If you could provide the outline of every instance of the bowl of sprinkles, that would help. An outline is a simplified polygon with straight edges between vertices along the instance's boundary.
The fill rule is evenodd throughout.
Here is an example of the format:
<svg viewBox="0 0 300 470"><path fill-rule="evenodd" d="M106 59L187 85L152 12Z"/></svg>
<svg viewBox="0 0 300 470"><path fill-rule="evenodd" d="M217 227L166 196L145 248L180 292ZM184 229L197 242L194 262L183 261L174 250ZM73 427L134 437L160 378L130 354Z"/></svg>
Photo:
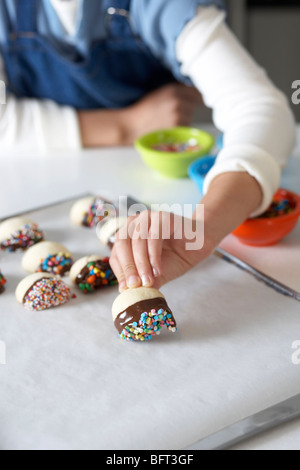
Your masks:
<svg viewBox="0 0 300 470"><path fill-rule="evenodd" d="M148 134L143 136L135 142L135 146L146 165L163 175L170 178L183 178L188 176L188 169L191 164L200 157L208 154L214 146L214 137L210 134L202 130L188 127L178 127L170 129L162 130Z"/></svg>
<svg viewBox="0 0 300 470"><path fill-rule="evenodd" d="M284 189L279 189L274 196L272 203L266 212L260 216L254 219L249 219L234 231L233 235L239 239L239 241L247 245L254 246L270 246L276 244L288 235L297 225L300 215L300 195Z"/></svg>

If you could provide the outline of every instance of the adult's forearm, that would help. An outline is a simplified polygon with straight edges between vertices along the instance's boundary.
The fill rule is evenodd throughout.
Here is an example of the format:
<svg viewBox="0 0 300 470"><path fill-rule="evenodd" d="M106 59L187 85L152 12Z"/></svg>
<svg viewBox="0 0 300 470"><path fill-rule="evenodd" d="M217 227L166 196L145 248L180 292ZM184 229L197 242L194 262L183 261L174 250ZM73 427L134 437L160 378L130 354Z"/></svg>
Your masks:
<svg viewBox="0 0 300 470"><path fill-rule="evenodd" d="M107 146L117 146L128 145L131 143L127 132L126 115L126 110L98 110L96 111L79 111L78 116L82 142L83 147L88 148Z"/></svg>
<svg viewBox="0 0 300 470"><path fill-rule="evenodd" d="M119 110L108 110L86 111L78 113L83 145L85 147L116 146L132 145L137 138L144 134L155 131L159 129L183 125L190 125L196 108L202 101L200 94L193 88L178 84L170 84L149 93L136 103L126 108Z"/></svg>

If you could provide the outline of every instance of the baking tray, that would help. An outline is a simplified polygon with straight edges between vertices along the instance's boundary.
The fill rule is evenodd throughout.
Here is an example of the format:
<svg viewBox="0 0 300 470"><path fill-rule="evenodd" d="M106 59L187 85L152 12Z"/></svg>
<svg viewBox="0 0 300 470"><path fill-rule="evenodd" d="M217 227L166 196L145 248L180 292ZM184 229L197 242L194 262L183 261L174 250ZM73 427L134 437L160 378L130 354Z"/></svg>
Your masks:
<svg viewBox="0 0 300 470"><path fill-rule="evenodd" d="M87 297L77 291L77 299L59 308L38 313L26 311L14 298L15 287L25 275L21 268L21 253L2 253L0 265L8 280L6 293L0 297L0 340L6 344L6 365L0 365L0 446L1 450L16 449L182 449L196 441L247 416L297 393L300 385L299 371L293 366L291 344L296 339L299 322L299 304L278 294L235 267L213 256L186 275L164 287L163 291L175 315L178 325L178 333L162 332L161 336L146 344L121 342L111 319L111 305L118 293L116 286ZM66 245L76 258L96 252L107 256L108 251L99 243L93 230L73 226L69 219L69 212L74 200L30 212L26 214L41 226L48 240L58 241Z"/></svg>

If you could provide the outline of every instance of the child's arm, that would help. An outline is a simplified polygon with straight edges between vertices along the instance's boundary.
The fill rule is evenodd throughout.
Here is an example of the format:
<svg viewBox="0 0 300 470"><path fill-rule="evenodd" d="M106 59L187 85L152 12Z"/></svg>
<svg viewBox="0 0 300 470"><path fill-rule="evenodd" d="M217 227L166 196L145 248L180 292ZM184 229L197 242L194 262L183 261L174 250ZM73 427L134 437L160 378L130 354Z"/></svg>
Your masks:
<svg viewBox="0 0 300 470"><path fill-rule="evenodd" d="M206 195L202 201L205 205L205 242L202 250L186 251L186 240L165 239L160 235L160 240L152 240L151 229L148 240L118 240L112 254L112 264L121 284L121 289L133 286L134 276L136 286L143 282L149 285L160 285L181 275L210 254L226 235L230 233L248 217L261 213L268 207L279 184L282 167L286 164L295 141L295 126L292 113L283 94L275 88L266 75L237 41L224 22L224 13L214 8L200 8L197 16L186 27L177 41L177 58L182 64L182 72L191 78L203 95L204 101L213 108L215 124L225 133L225 147L220 153L215 166L208 176L205 185ZM154 280L153 269L161 275ZM146 213L141 216L141 220L151 215ZM166 8L171 8L171 2L164 4ZM159 216L152 214L153 222ZM195 218L199 217L200 211L195 212ZM163 213L159 218L164 219Z"/></svg>
<svg viewBox="0 0 300 470"><path fill-rule="evenodd" d="M225 133L224 148L219 154L217 163L206 179L205 192L217 175L230 171L245 171L254 176L261 186L263 194L262 205L257 208L256 215L267 209L279 185L281 170L286 164L295 143L295 122L286 98L272 83L263 69L259 67L234 36L224 21L225 14L212 6L211 8L199 8L197 16L184 29L177 42L177 56L182 65L182 72L189 76L203 95L204 102L213 109L215 125Z"/></svg>
<svg viewBox="0 0 300 470"><path fill-rule="evenodd" d="M171 227L171 239L166 239L163 235L164 224L168 222L169 214L145 212L138 216L130 219L130 224L122 229L117 235L117 240L110 259L111 265L119 281L121 291L127 288L137 287L141 285L148 286L154 285L158 287L182 275L210 255L225 236L237 227L261 204L262 196L261 188L254 178L247 173L225 173L215 178L202 202L205 207L205 221L202 220L202 212L198 205L193 218L198 220L200 232L202 222L205 228L203 249L188 251L185 246L193 241L183 237L177 240L174 233L175 224L182 222L178 216L172 216ZM140 234L148 233L148 237L143 239Z"/></svg>

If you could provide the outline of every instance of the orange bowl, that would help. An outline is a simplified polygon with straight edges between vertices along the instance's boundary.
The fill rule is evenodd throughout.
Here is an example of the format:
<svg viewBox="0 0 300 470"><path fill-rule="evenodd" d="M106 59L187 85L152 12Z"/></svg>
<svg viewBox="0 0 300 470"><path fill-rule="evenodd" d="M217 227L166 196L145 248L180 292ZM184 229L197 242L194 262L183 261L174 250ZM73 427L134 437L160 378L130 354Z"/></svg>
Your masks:
<svg viewBox="0 0 300 470"><path fill-rule="evenodd" d="M247 245L254 246L270 246L276 244L291 232L297 224L300 214L300 196L290 191L283 189L279 189L275 195L274 200L279 201L288 200L294 208L291 213L270 218L265 217L261 217L253 219L249 219L245 222L233 232L233 235L239 239L239 241Z"/></svg>

